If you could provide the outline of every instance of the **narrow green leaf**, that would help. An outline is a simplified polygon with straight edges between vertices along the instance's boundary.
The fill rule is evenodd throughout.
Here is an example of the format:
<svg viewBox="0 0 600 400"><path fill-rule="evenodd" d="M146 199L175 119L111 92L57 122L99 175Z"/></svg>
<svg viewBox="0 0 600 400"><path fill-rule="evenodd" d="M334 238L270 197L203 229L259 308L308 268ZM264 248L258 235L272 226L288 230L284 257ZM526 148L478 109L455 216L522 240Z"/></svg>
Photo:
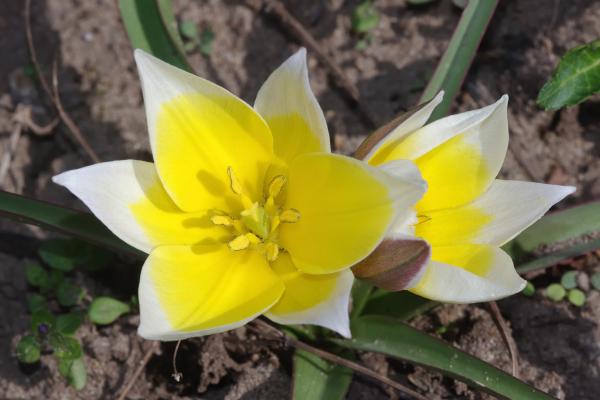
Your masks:
<svg viewBox="0 0 600 400"><path fill-rule="evenodd" d="M24 223L30 223L54 230L106 248L136 255L144 255L139 251L126 244L106 228L99 220L89 213L83 213L45 202L6 192L0 190L0 216L5 216Z"/></svg>
<svg viewBox="0 0 600 400"><path fill-rule="evenodd" d="M74 334L79 327L83 324L84 320L84 314L80 312L73 312L71 313L63 314L56 317L55 327L56 331L63 334L68 335Z"/></svg>
<svg viewBox="0 0 600 400"><path fill-rule="evenodd" d="M338 365L332 364L311 353L300 350L296 350L293 358L294 366L294 372L293 395L294 400L340 400L344 399L347 391L352 379L352 371L347 368Z"/></svg>
<svg viewBox="0 0 600 400"><path fill-rule="evenodd" d="M445 95L441 104L437 106L429 121L435 120L446 115L450 109L451 103L458 92L474 57L497 5L499 0L470 0L468 5L463 12L461 18L448 46L419 102L422 103L430 100L441 90L445 90Z"/></svg>
<svg viewBox="0 0 600 400"><path fill-rule="evenodd" d="M85 386L87 379L87 375L84 362L81 357L72 361L69 371L68 378L69 384L77 390L82 390Z"/></svg>
<svg viewBox="0 0 600 400"><path fill-rule="evenodd" d="M139 48L159 58L168 63L189 71L192 70L186 60L184 53L180 52L184 47L178 43L181 40L178 35L176 26L173 32L172 21L166 24L164 20L171 20L172 11L170 15L161 15L161 11L164 13L170 6L170 2L157 0L119 0L119 6L122 18L130 40L134 48Z"/></svg>
<svg viewBox="0 0 600 400"><path fill-rule="evenodd" d="M47 272L43 267L36 263L28 263L25 268L25 273L27 281L29 284L35 287L47 287L49 283L49 276Z"/></svg>
<svg viewBox="0 0 600 400"><path fill-rule="evenodd" d="M353 338L348 340L334 339L333 341L339 345L353 349L378 352L437 370L448 376L464 381L473 386L500 397L512 399L547 400L552 398L497 368L450 345L415 329L396 319L377 316L366 316L355 319L352 326Z"/></svg>
<svg viewBox="0 0 600 400"><path fill-rule="evenodd" d="M379 289L372 294L364 308L362 315L378 315L396 318L402 321L408 321L414 317L435 307L438 303L418 296L407 291L395 292L389 292Z"/></svg>
<svg viewBox="0 0 600 400"><path fill-rule="evenodd" d="M179 54L183 59L188 66L187 60L185 57L184 43L179 33L179 30L176 18L173 9L172 0L156 0L158 6L158 10L163 24L170 39L177 49Z"/></svg>
<svg viewBox="0 0 600 400"><path fill-rule="evenodd" d="M113 322L122 315L130 311L130 305L109 297L97 297L92 303L89 308L88 313L91 321L97 324L105 325Z"/></svg>
<svg viewBox="0 0 600 400"><path fill-rule="evenodd" d="M562 107L575 105L583 101L590 96L600 91L600 40L596 40L590 43L576 47L568 51L561 59L551 78L541 89L537 100L538 104L547 109L557 109Z"/></svg>
<svg viewBox="0 0 600 400"><path fill-rule="evenodd" d="M352 301L352 306L350 315L350 319L360 316L368 300L372 290L373 290L373 286L369 282L355 278L351 293Z"/></svg>
<svg viewBox="0 0 600 400"><path fill-rule="evenodd" d="M34 363L40 360L41 351L41 347L39 342L35 336L31 335L27 335L22 337L16 347L16 354L19 361L23 363Z"/></svg>

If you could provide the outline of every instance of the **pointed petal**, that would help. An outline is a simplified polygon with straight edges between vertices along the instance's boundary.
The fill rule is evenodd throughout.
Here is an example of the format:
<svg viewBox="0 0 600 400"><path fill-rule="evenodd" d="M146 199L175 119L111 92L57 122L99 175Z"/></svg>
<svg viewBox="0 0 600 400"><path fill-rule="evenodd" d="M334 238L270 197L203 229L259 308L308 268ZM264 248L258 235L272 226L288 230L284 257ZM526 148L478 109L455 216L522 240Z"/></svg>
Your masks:
<svg viewBox="0 0 600 400"><path fill-rule="evenodd" d="M361 158L373 165L380 165L390 158L385 156L402 140L411 133L423 127L437 106L443 101L444 92L440 91L432 100L425 104L408 118L394 129L376 145L371 149L365 157Z"/></svg>
<svg viewBox="0 0 600 400"><path fill-rule="evenodd" d="M424 186L397 178L355 159L338 155L319 153L300 155L290 167L289 182L285 204L286 208L293 208L299 211L301 216L299 222L292 224L282 224L280 241L284 248L289 251L296 266L305 273L324 274L336 272L352 266L364 258L378 245L397 218L399 211L411 207L424 192Z"/></svg>
<svg viewBox="0 0 600 400"><path fill-rule="evenodd" d="M237 199L229 189L227 170L230 166L253 199L261 196L265 172L272 159L272 136L264 120L249 106L231 93L217 85L172 66L140 50L136 50L135 57L141 78L152 150L157 170L166 190L177 205L184 211L194 211L207 208L230 209Z"/></svg>
<svg viewBox="0 0 600 400"><path fill-rule="evenodd" d="M453 303L470 303L496 300L520 292L524 287L526 283L517 273L509 256L502 250L493 246L485 245L459 245L455 246L433 247L432 260L427 266L425 273L417 285L411 291L420 296L439 301Z"/></svg>
<svg viewBox="0 0 600 400"><path fill-rule="evenodd" d="M548 209L568 195L574 192L574 187L525 182L496 180L488 191L474 201L464 206L452 209L447 209L426 213L427 220L416 225L416 235L424 238L434 246L467 243L491 244L500 246L509 241L544 215Z"/></svg>
<svg viewBox="0 0 600 400"><path fill-rule="evenodd" d="M168 244L191 244L203 240L220 239L228 234L225 230L211 224L204 212L184 214L172 201L164 190L152 163L130 160L123 160L96 164L75 170L67 171L52 178L54 182L67 188L75 195L114 233L125 242L142 251L148 253L156 246Z"/></svg>
<svg viewBox="0 0 600 400"><path fill-rule="evenodd" d="M259 91L255 103L255 108L267 122L273 135L274 149L275 153L285 161L290 162L298 155L312 152L330 152L330 138L326 122L322 111L310 87L306 57L306 50L302 48L287 60L271 74Z"/></svg>
<svg viewBox="0 0 600 400"><path fill-rule="evenodd" d="M280 298L284 290L283 282L269 267L264 256L255 251L231 251L224 245L210 245L206 246L165 246L155 249L148 258L142 270L139 289L140 315L140 324L138 332L144 338L156 340L176 340L226 331L243 325L272 307Z"/></svg>
<svg viewBox="0 0 600 400"><path fill-rule="evenodd" d="M350 337L349 318L349 307L350 295L354 279L352 274L349 270L323 275L316 275L306 274L298 270L294 265L289 254L283 252L271 266L283 281L285 286L285 291L278 303L273 306L265 315L276 323L285 324L309 324L322 326L335 331L345 337Z"/></svg>

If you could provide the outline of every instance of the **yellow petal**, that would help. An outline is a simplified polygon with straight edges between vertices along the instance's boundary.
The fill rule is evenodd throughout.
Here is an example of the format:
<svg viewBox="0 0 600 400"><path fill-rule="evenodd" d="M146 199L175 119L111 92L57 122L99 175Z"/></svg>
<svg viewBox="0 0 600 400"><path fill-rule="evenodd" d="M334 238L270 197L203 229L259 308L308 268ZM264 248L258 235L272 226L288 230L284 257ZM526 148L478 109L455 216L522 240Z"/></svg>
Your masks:
<svg viewBox="0 0 600 400"><path fill-rule="evenodd" d="M415 287L410 290L415 294L437 301L456 303L467 303L489 301L494 300L517 293L523 289L526 283L517 273L509 256L499 248L487 245L459 245L455 246L432 247L432 259L427 266L424 275Z"/></svg>
<svg viewBox="0 0 600 400"><path fill-rule="evenodd" d="M504 160L508 143L507 97L505 96L496 103L485 108L441 119L414 132L398 143L381 150L370 162L375 165L395 159L409 159L415 161L429 187L426 194L416 207L419 212L459 206L467 203L483 193L490 185L498 173Z"/></svg>
<svg viewBox="0 0 600 400"><path fill-rule="evenodd" d="M279 300L284 289L282 281L269 267L263 255L253 251L232 252L226 245L213 245L211 246L171 246L159 247L152 252L143 267L139 286L140 318L139 334L147 339L174 340L220 332L241 326L267 310Z"/></svg>
<svg viewBox="0 0 600 400"><path fill-rule="evenodd" d="M351 289L354 280L352 273L348 270L326 275L312 275L301 272L294 265L288 253L282 253L271 266L284 282L285 291L281 298L265 315L272 320L281 324L309 324L322 326L335 331L346 337L350 337L349 318L348 314Z"/></svg>
<svg viewBox="0 0 600 400"><path fill-rule="evenodd" d="M259 90L255 104L255 108L268 123L273 135L275 153L285 161L290 162L298 155L313 152L330 152L330 140L326 122L322 111L310 87L305 49L301 49L274 71Z"/></svg>
<svg viewBox="0 0 600 400"><path fill-rule="evenodd" d="M262 193L265 172L271 162L272 154L272 136L264 120L248 105L226 90L212 83L169 65L137 49L135 55L141 78L151 143L154 158L159 175L168 193L179 207L187 212L210 208L240 210L238 198L231 191L227 172L229 167L234 171L250 198L258 198Z"/></svg>
<svg viewBox="0 0 600 400"><path fill-rule="evenodd" d="M285 208L298 210L300 217L296 223L280 224L280 244L289 251L296 266L304 272L318 274L332 273L349 267L366 257L381 241L398 214L398 210L410 207L416 202L423 192L422 185L403 181L360 161L339 155L321 154L315 153L299 156L290 167Z"/></svg>
<svg viewBox="0 0 600 400"><path fill-rule="evenodd" d="M164 190L152 163L129 160L123 160L96 164L94 165L66 172L54 177L53 181L67 188L85 203L96 216L114 233L125 242L138 249L147 253L157 246L172 244L190 244L206 241L220 240L227 236L227 231L210 223L209 217L204 212L184 213L176 206Z"/></svg>

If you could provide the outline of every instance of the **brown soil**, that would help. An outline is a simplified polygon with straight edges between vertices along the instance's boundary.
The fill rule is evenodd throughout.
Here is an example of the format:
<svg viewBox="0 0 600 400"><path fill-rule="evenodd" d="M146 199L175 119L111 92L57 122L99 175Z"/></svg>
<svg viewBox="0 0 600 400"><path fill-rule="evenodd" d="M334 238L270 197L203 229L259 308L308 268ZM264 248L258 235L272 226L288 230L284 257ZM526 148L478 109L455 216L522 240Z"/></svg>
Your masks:
<svg viewBox="0 0 600 400"><path fill-rule="evenodd" d="M576 107L558 112L544 112L535 105L535 96L561 55L571 47L600 37L600 3L592 0L554 1L515 0L501 3L456 104L456 112L483 106L508 92L512 142L503 177L577 185L577 193L564 204L583 202L600 195L600 101L596 98ZM41 64L49 72L54 59L58 60L61 95L64 105L102 160L150 159L141 95L130 47L114 1L33 0L33 33ZM333 0L329 2L287 0L288 9L307 27L360 90L362 104L378 124L415 104L446 45L461 12L448 0L439 0L425 7L412 7L399 0L375 0L382 19L366 51L355 50L358 38L350 33L350 15L358 1ZM89 383L81 393L68 387L48 355L38 368L20 366L14 356L14 344L28 327L23 264L32 257L47 232L0 220L0 398L96 399L113 398L127 381L150 344L135 336L136 317L127 317L106 328L86 325L77 332L84 346ZM290 353L272 350L244 328L223 335L187 341L180 348L178 364L185 377L180 384L170 379L173 344L163 344L129 394L130 399L267 399L288 397L291 384ZM519 295L499 303L510 324L521 355L521 374L527 381L561 399L597 399L600 392L600 295L592 293L583 309ZM267 75L299 46L274 19L257 14L242 1L226 0L194 1L176 0L177 17L211 28L215 34L212 55L190 54L190 59L198 74L220 84L251 102ZM49 135L23 134L2 189L82 208L77 200L48 180L56 173L91 163L61 124ZM25 43L22 2L5 1L0 18L0 78L0 151L6 151L17 104L31 105L36 122L44 125L55 116L42 90L24 73L30 65ZM433 333L446 326L443 337L461 348L508 371L509 357L486 307L474 306L445 306L416 320L414 325ZM326 114L337 150L349 154L370 130L329 78L325 69L310 56L311 84ZM431 398L490 398L440 375L380 357L363 356L363 362L415 388ZM122 259L99 281L81 277L90 294L111 293L125 297L134 293L139 265ZM374 383L357 376L347 398L372 399L395 396ZM597 258L588 258L576 266L587 273L598 266ZM560 268L535 278L542 284L558 279Z"/></svg>

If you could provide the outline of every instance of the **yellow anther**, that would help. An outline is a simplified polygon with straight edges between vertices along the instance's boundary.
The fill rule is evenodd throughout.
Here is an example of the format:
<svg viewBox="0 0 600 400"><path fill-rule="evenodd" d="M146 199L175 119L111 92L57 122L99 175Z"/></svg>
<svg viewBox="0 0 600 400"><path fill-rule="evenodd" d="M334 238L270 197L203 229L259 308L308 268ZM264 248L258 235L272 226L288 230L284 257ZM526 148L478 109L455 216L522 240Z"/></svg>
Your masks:
<svg viewBox="0 0 600 400"><path fill-rule="evenodd" d="M233 221L231 217L224 215L215 215L211 217L211 222L216 225L228 226L232 226L233 225Z"/></svg>
<svg viewBox="0 0 600 400"><path fill-rule="evenodd" d="M272 242L269 242L265 244L265 255L268 261L271 262L276 260L279 254L279 247L276 243Z"/></svg>
<svg viewBox="0 0 600 400"><path fill-rule="evenodd" d="M280 224L280 217L277 215L275 215L271 220L271 228L270 233L272 233L276 231Z"/></svg>
<svg viewBox="0 0 600 400"><path fill-rule="evenodd" d="M267 214L271 215L275 214L276 208L273 197L268 197L265 203L265 205L264 207Z"/></svg>
<svg viewBox="0 0 600 400"><path fill-rule="evenodd" d="M231 190L236 194L240 195L243 194L243 189L233 170L233 169L230 165L227 169L227 172L229 177Z"/></svg>
<svg viewBox="0 0 600 400"><path fill-rule="evenodd" d="M274 177L271 181L269 185L268 191L269 197L270 197L274 198L278 196L286 182L286 179L284 175L279 175Z"/></svg>
<svg viewBox="0 0 600 400"><path fill-rule="evenodd" d="M232 225L236 232L240 234L244 233L246 230L244 225L243 222L237 219L235 219L232 221Z"/></svg>
<svg viewBox="0 0 600 400"><path fill-rule="evenodd" d="M249 247L250 243L250 241L247 235L239 235L234 239L229 242L228 245L231 250L236 251L243 250Z"/></svg>
<svg viewBox="0 0 600 400"><path fill-rule="evenodd" d="M250 243L255 245L261 243L261 239L257 236L252 233L246 233L245 235L248 239Z"/></svg>
<svg viewBox="0 0 600 400"><path fill-rule="evenodd" d="M281 222L288 223L293 223L297 222L300 218L300 213L298 210L294 209L287 209L280 213L279 217L281 221Z"/></svg>

